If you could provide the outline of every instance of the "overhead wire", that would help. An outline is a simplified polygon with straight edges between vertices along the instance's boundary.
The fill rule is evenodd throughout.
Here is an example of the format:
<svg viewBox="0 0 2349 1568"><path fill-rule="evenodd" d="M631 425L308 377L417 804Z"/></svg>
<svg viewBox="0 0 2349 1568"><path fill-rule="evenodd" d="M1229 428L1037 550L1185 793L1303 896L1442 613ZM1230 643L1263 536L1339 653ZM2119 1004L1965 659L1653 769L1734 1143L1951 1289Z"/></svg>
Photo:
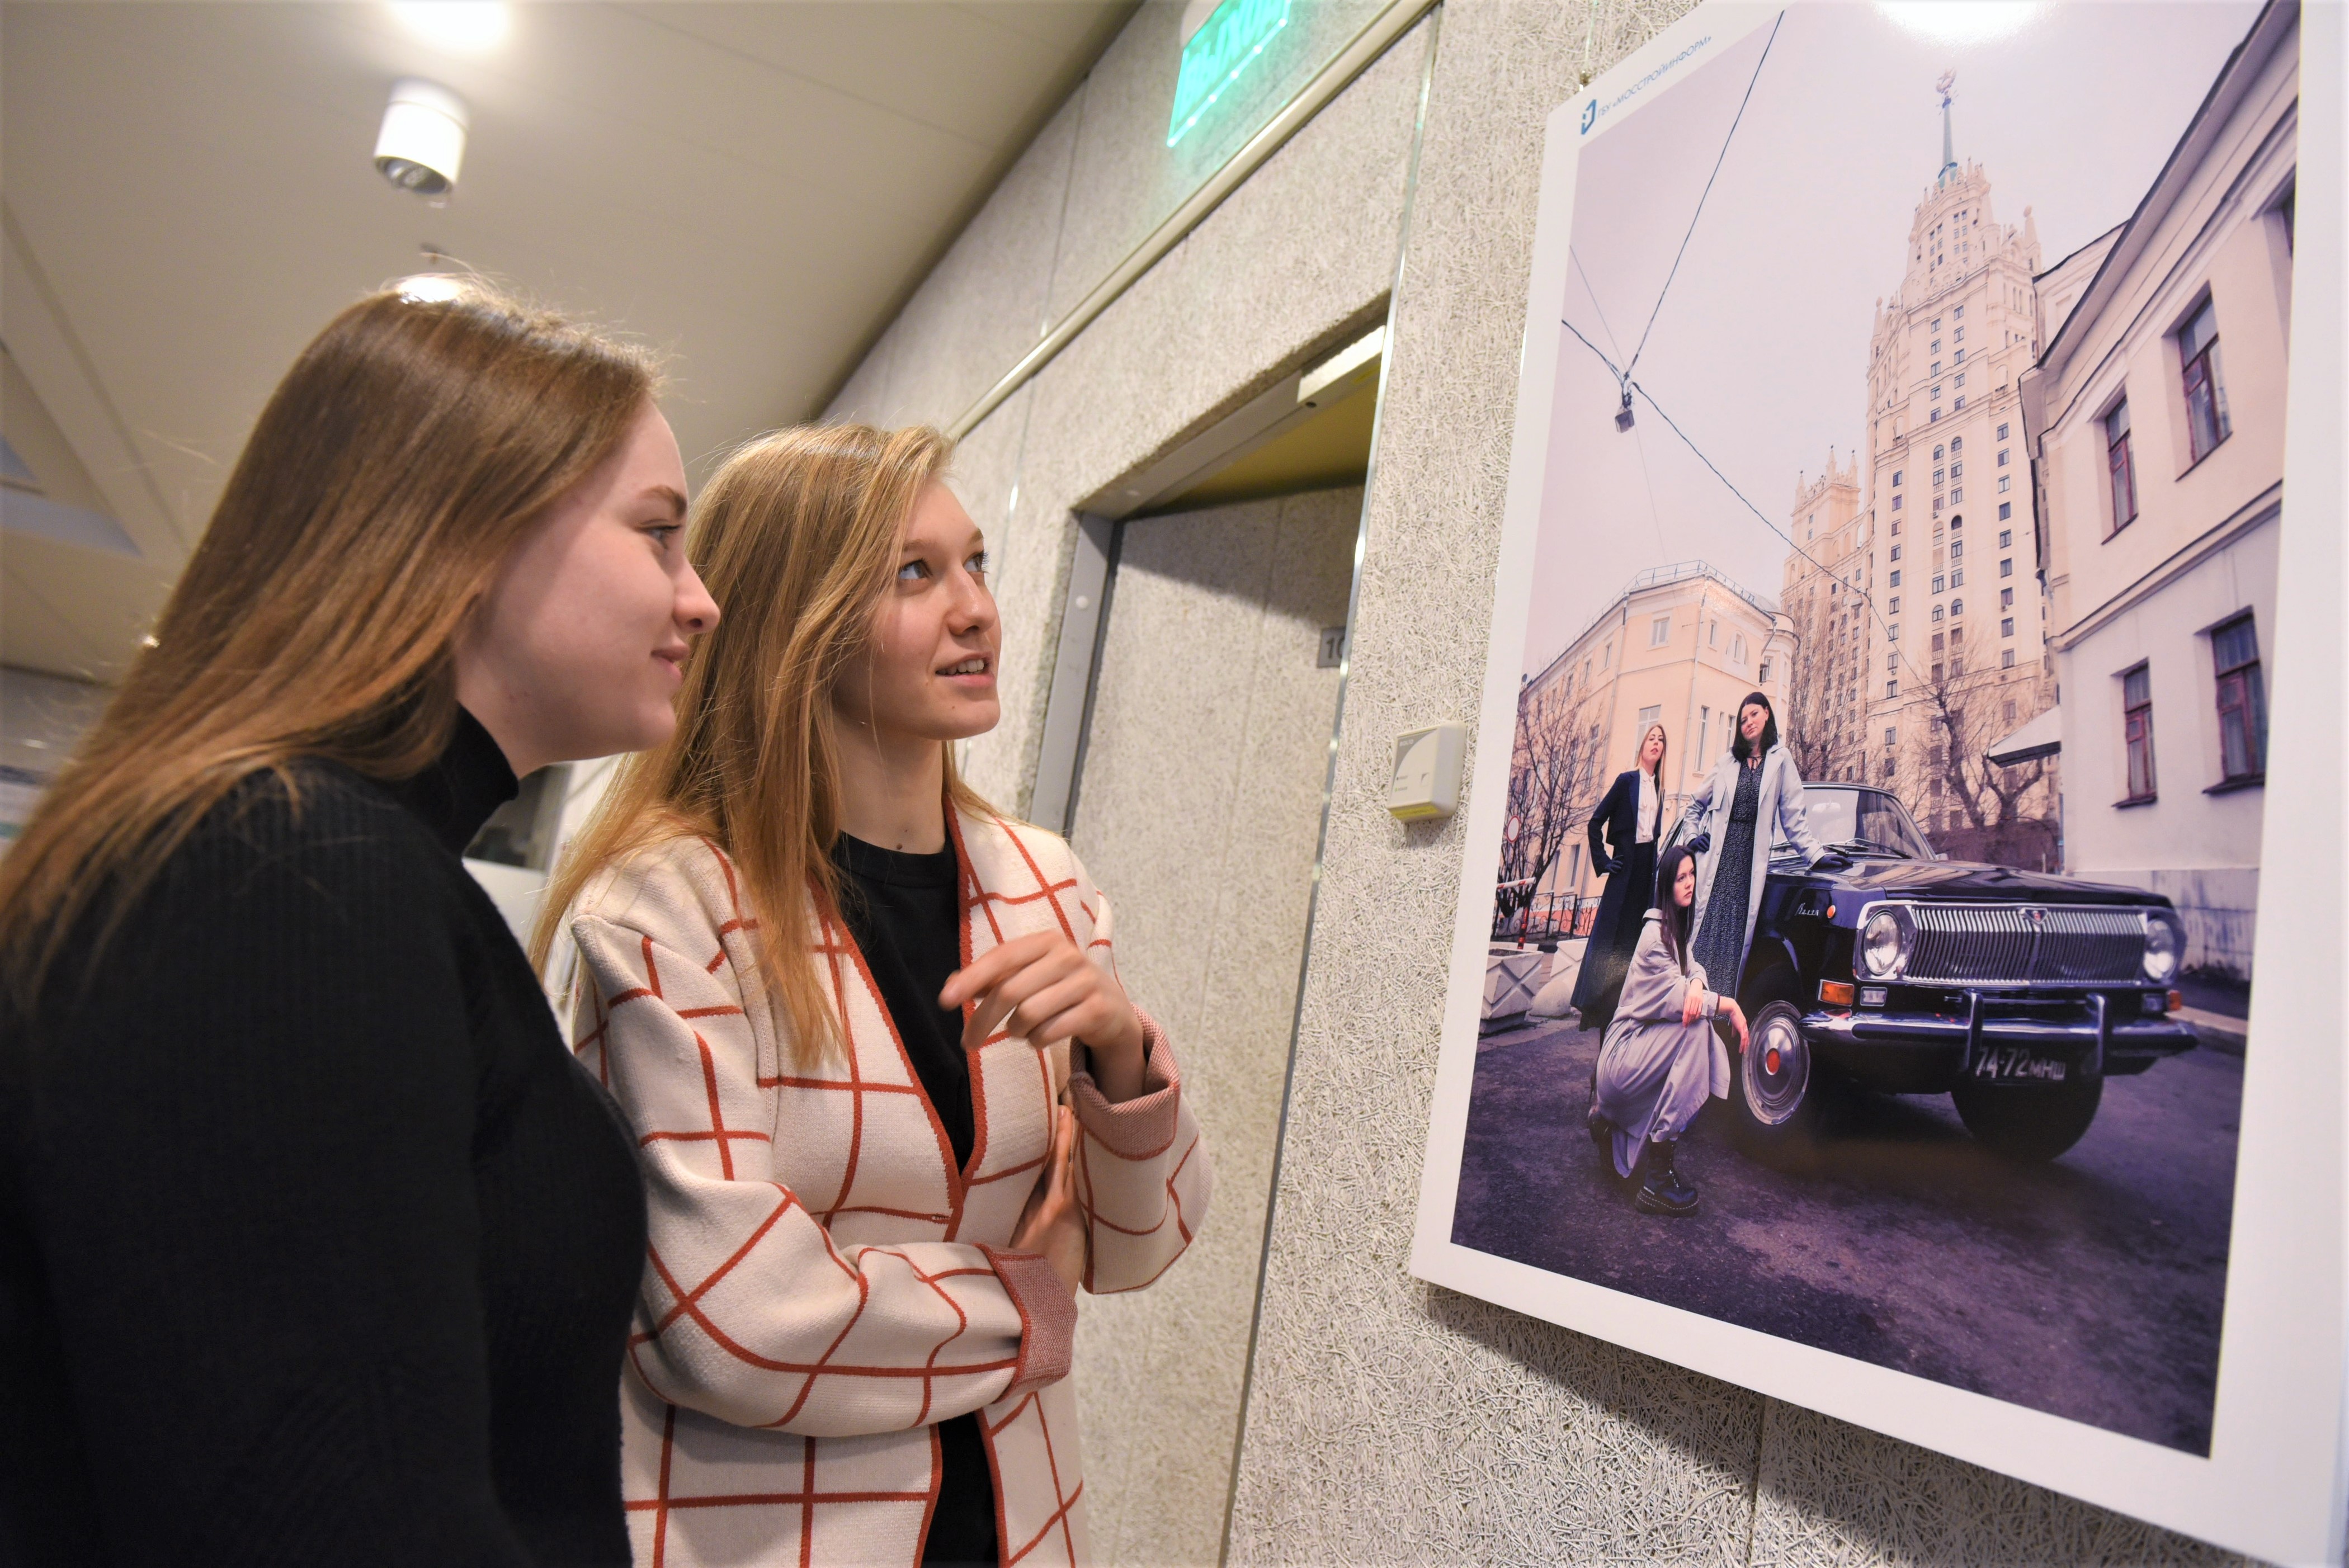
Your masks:
<svg viewBox="0 0 2349 1568"><path fill-rule="evenodd" d="M1774 21L1772 29L1728 129L1640 341L1620 374L1626 382L1634 370L1676 274L1743 117L1785 14L1782 9Z"/></svg>
<svg viewBox="0 0 2349 1568"><path fill-rule="evenodd" d="M1873 624L1887 630L1887 638L1899 666L1923 684L1923 673L1890 633L1891 623L1879 609L1872 591L1845 579L1805 548L1751 500L1640 384L1632 380L1574 325L1562 317L1561 324L1613 374L1629 391L1636 392L1741 504L1796 554L1822 573L1838 581L1862 602Z"/></svg>

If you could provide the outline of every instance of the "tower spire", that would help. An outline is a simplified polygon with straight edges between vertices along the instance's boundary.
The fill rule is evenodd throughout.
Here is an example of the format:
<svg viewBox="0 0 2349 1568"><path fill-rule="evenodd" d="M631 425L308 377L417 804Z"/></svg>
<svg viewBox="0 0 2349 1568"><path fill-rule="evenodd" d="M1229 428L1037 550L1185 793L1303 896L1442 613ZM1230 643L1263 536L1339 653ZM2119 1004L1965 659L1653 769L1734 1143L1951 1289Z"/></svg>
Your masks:
<svg viewBox="0 0 2349 1568"><path fill-rule="evenodd" d="M1943 126L1943 157L1937 182L1945 186L1957 170L1953 150L1953 139L1951 112L1954 82L1954 71L1945 71L1935 83L1936 90L1940 94Z"/></svg>

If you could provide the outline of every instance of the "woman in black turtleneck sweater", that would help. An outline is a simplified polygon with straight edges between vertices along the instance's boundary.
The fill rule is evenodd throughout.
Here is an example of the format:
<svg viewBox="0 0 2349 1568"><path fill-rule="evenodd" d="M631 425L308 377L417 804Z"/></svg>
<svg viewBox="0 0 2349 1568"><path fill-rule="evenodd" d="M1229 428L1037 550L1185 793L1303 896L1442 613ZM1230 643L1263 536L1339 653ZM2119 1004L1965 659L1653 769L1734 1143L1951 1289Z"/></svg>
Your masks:
<svg viewBox="0 0 2349 1568"><path fill-rule="evenodd" d="M624 348L480 294L434 304L381 294L349 309L310 346L270 401L158 629L157 641L0 868L0 1563L625 1564L614 1392L643 1254L645 1216L631 1143L599 1086L570 1057L523 953L459 856L522 770L661 740L688 641L718 615L682 552L683 473L646 364Z"/></svg>

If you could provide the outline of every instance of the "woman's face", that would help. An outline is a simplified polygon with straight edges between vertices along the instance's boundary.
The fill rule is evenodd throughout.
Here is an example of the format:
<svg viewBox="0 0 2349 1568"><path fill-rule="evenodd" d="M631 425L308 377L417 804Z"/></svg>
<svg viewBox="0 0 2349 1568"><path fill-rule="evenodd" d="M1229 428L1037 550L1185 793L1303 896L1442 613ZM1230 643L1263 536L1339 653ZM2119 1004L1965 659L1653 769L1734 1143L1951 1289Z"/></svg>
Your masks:
<svg viewBox="0 0 2349 1568"><path fill-rule="evenodd" d="M933 481L919 494L900 542L897 571L876 612L873 640L864 656L845 671L833 696L836 710L852 723L869 723L878 738L933 741L962 739L992 730L1000 717L997 684L1000 620L987 583L984 537L946 485Z"/></svg>
<svg viewBox="0 0 2349 1568"><path fill-rule="evenodd" d="M1759 741L1769 718L1769 710L1759 704L1748 704L1742 710L1740 719L1740 732L1748 742Z"/></svg>
<svg viewBox="0 0 2349 1568"><path fill-rule="evenodd" d="M518 773L549 763L642 749L664 741L675 728L674 701L692 638L715 627L720 612L685 555L686 480L677 441L660 411L647 403L616 452L574 487L509 555L457 643L459 699L488 727Z"/></svg>
<svg viewBox="0 0 2349 1568"><path fill-rule="evenodd" d="M1650 727L1641 748L1639 760L1643 769L1651 770L1661 760L1665 748L1665 738L1661 725Z"/></svg>
<svg viewBox="0 0 2349 1568"><path fill-rule="evenodd" d="M1692 905L1696 883L1696 861L1692 856L1683 858L1677 868L1673 881L1672 894L1676 905L1684 909Z"/></svg>

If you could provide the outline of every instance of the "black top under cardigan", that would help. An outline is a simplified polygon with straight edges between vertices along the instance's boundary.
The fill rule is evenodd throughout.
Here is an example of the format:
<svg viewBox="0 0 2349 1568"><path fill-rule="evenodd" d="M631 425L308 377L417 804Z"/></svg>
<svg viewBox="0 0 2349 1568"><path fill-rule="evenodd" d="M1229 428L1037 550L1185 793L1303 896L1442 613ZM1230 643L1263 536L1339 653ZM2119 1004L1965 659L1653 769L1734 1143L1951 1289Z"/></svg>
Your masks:
<svg viewBox="0 0 2349 1568"><path fill-rule="evenodd" d="M131 907L87 989L70 948L27 1015L0 1009L0 1563L182 1564L625 1564L631 1559L619 1494L619 1373L645 1250L645 1209L632 1145L606 1096L569 1054L522 950L459 854L515 780L494 740L461 712L449 750L425 775L392 787L325 763L300 764L298 806L272 775L255 775L208 815Z"/></svg>
<svg viewBox="0 0 2349 1568"><path fill-rule="evenodd" d="M968 1168L974 1145L975 1125L968 1053L963 1047L961 1013L938 1006L938 995L961 963L963 923L957 856L951 842L931 855L888 851L842 833L836 841L832 859L843 874L843 913L913 1067L946 1130L957 1165ZM928 1564L992 1564L998 1561L993 1483L977 1411L937 1423L942 1470L940 1488L925 1542L923 1562Z"/></svg>

